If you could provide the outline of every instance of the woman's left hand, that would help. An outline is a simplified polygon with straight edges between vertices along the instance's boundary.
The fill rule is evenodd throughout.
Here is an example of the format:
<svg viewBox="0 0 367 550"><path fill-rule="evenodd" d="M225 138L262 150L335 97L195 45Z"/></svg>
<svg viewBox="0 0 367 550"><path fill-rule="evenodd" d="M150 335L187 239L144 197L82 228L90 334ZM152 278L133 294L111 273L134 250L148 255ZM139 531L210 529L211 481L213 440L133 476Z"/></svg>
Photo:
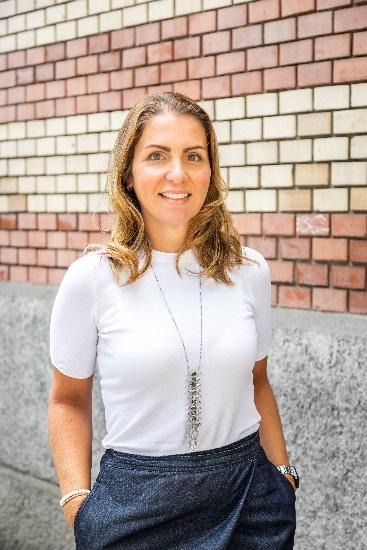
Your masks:
<svg viewBox="0 0 367 550"><path fill-rule="evenodd" d="M296 490L296 486L295 481L292 475L285 473L287 474L283 474L290 482L292 485L295 492Z"/></svg>

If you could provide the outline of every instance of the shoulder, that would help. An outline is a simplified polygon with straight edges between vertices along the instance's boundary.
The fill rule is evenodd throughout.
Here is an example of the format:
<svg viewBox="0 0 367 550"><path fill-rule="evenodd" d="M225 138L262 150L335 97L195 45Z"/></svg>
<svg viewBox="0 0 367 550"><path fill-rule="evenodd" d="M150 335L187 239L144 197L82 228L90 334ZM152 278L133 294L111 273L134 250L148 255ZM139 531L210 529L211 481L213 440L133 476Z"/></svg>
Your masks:
<svg viewBox="0 0 367 550"><path fill-rule="evenodd" d="M267 261L263 255L257 250L253 248L251 248L247 246L242 245L242 247L243 255L252 260L255 260L259 265L260 271L265 271L269 269L269 266ZM255 263L251 264L256 267Z"/></svg>
<svg viewBox="0 0 367 550"><path fill-rule="evenodd" d="M96 251L91 251L73 260L65 272L63 282L69 281L80 285L93 279L97 273L98 266L103 266L106 259L104 255Z"/></svg>

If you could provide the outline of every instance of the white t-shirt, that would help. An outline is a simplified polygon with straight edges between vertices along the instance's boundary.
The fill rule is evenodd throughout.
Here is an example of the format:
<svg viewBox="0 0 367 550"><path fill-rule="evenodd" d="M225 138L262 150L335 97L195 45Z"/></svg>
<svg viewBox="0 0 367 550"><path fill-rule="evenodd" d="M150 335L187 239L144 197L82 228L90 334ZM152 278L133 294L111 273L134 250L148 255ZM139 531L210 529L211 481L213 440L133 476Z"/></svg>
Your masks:
<svg viewBox="0 0 367 550"><path fill-rule="evenodd" d="M91 376L97 366L100 375L101 393L105 409L106 434L102 442L103 447L125 452L152 455L172 454L190 452L185 440L187 412L187 365L183 346L151 268L134 285L120 286L114 278L106 255L93 251L78 258L69 266L59 287L52 310L50 325L50 362L65 375L81 379ZM229 444L258 430L261 417L255 406L252 370L255 362L268 355L271 341L271 281L268 263L259 251L242 246L246 255L259 261L261 266L244 264L229 274L235 286L229 286L202 277L203 334L201 372L201 422L197 450L205 450ZM175 270L175 254L153 250L153 267L184 342L191 371L198 367L200 352L200 308L199 277L185 270L185 266L198 274L200 266L192 250L186 251L180 259L182 280ZM123 270L119 282L126 282L129 270Z"/></svg>

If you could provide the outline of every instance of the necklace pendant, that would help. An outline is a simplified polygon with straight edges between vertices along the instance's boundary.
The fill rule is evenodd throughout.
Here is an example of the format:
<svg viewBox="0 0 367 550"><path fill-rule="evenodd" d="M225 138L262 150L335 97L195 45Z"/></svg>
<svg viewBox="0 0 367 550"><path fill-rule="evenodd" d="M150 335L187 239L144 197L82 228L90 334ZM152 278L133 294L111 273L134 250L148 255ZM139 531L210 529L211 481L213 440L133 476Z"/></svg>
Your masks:
<svg viewBox="0 0 367 550"><path fill-rule="evenodd" d="M191 451L197 447L198 434L201 423L201 404L200 396L201 398L200 389L200 371L192 371L189 376L188 381L188 416L187 439Z"/></svg>

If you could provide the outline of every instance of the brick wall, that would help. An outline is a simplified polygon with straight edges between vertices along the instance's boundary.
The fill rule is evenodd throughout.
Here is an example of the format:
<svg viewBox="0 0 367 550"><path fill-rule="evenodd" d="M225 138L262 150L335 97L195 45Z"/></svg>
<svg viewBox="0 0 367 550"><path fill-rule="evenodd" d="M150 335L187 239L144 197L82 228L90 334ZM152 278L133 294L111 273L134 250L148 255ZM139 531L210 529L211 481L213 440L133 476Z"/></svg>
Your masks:
<svg viewBox="0 0 367 550"><path fill-rule="evenodd" d="M366 271L367 255L367 0L160 0L73 0L2 0L0 10L0 279L58 285L66 269L89 241L104 240L98 225L108 229L110 221L103 195L108 156L129 107L142 95L161 90L180 91L199 101L214 121L220 145L220 158L223 175L230 187L228 206L245 243L263 252L271 268L274 306L357 313L367 313Z"/></svg>

